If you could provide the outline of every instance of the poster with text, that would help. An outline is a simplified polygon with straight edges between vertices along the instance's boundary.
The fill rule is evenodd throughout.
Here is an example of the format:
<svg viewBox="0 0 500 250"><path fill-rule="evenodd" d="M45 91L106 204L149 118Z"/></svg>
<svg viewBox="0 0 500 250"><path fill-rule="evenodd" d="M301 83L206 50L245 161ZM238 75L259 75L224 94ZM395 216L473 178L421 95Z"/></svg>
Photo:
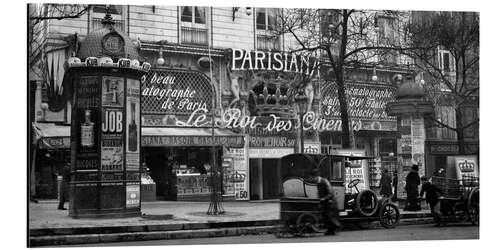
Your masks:
<svg viewBox="0 0 500 250"><path fill-rule="evenodd" d="M123 107L124 101L124 78L120 77L112 77L106 76L101 80L103 81L102 88L102 106L107 107Z"/></svg>
<svg viewBox="0 0 500 250"><path fill-rule="evenodd" d="M139 207L140 203L140 186L138 185L127 185L126 188L126 207L128 208Z"/></svg>
<svg viewBox="0 0 500 250"><path fill-rule="evenodd" d="M249 198L248 166L247 161L247 153L245 148L226 148L224 155L224 164L228 167L225 170L225 183L224 187L228 192L225 194L230 194L230 193L234 195L235 200L248 200Z"/></svg>
<svg viewBox="0 0 500 250"><path fill-rule="evenodd" d="M358 179L361 181L357 185L357 189L361 190L369 188L368 173L368 160L350 160L350 167L345 168L345 177L346 181L345 182L347 190L347 185L353 180ZM365 156L365 151L361 150L348 150L341 149L337 150L338 154L342 155L351 156L349 155L356 156Z"/></svg>
<svg viewBox="0 0 500 250"><path fill-rule="evenodd" d="M99 79L97 76L81 77L79 83L76 87L74 98L75 111L72 117L72 122L71 137L77 139L72 142L71 148L72 152L72 160L75 164L74 169L77 171L82 171L97 170L99 167L99 125L100 121L99 112L99 107L100 103L99 96L100 89L99 83ZM80 175L76 175L78 180L81 180Z"/></svg>
<svg viewBox="0 0 500 250"><path fill-rule="evenodd" d="M127 112L126 119L127 120L126 125L126 167L127 171L133 170L134 171L139 171L140 161L140 127L140 84L139 80L129 79L127 80L126 101L126 108Z"/></svg>
<svg viewBox="0 0 500 250"><path fill-rule="evenodd" d="M102 134L101 157L101 171L123 171L123 158L124 154L123 149L123 130L124 122L123 109L115 108L103 108L102 115L101 130Z"/></svg>

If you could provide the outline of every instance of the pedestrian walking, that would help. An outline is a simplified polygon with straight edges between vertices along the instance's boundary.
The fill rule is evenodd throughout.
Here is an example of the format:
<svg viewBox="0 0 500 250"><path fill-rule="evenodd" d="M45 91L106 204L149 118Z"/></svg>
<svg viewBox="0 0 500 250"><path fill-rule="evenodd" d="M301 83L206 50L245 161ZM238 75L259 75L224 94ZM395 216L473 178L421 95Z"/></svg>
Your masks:
<svg viewBox="0 0 500 250"><path fill-rule="evenodd" d="M398 174L396 170L393 173L392 186L393 184L394 189L393 194L392 201L396 202L397 201L398 185Z"/></svg>
<svg viewBox="0 0 500 250"><path fill-rule="evenodd" d="M439 198L441 195L441 191L436 185L432 184L432 177L429 181L424 175L421 179L422 183L422 188L420 192L420 197L422 197L425 193L425 199L428 204L429 204L431 212L434 218L434 220L436 224L435 226L440 226L442 223L440 207L440 202Z"/></svg>
<svg viewBox="0 0 500 250"><path fill-rule="evenodd" d="M421 210L419 203L418 196L418 188L420 184L420 178L418 172L419 168L418 165L414 164L411 169L406 178L406 183L405 190L407 194L407 203L404 210L407 211L417 211Z"/></svg>
<svg viewBox="0 0 500 250"><path fill-rule="evenodd" d="M334 235L341 226L338 213L337 205L335 201L333 191L331 186L328 180L320 176L318 169L313 169L314 180L317 184L318 191L318 195L320 199L320 211L322 215L323 223L327 229L326 235Z"/></svg>
<svg viewBox="0 0 500 250"><path fill-rule="evenodd" d="M61 210L67 210L64 206L64 205L68 198L68 194L70 178L70 166L69 164L65 164L62 168L59 174L58 178L62 178L59 187L59 200L58 209Z"/></svg>
<svg viewBox="0 0 500 250"><path fill-rule="evenodd" d="M380 195L384 197L389 198L391 197L393 193L392 190L392 179L387 168L382 170L382 175L380 181Z"/></svg>

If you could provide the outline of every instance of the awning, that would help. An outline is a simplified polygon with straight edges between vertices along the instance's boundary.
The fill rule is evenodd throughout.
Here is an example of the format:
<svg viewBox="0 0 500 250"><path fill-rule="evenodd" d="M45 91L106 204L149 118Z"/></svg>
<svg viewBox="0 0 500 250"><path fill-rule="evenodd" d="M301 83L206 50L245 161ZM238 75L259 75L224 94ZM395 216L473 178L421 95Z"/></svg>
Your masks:
<svg viewBox="0 0 500 250"><path fill-rule="evenodd" d="M70 126L66 125L59 125L52 123L33 123L33 127L35 134L34 140L35 144L38 139L38 144L41 149L51 149L66 148L70 148Z"/></svg>
<svg viewBox="0 0 500 250"><path fill-rule="evenodd" d="M214 128L214 137L212 137L212 128L188 128L166 127L144 127L141 129L142 133L142 146L204 146L221 145L233 147L244 147L244 136L240 134L237 134L229 130Z"/></svg>
<svg viewBox="0 0 500 250"><path fill-rule="evenodd" d="M200 146L223 145L233 147L245 147L244 135L238 134L228 130L218 128L214 129L214 136L212 140L212 128L186 128L164 127L142 127L142 146ZM35 132L35 140L39 139L39 147L45 149L70 148L70 126L61 125L57 125L53 123L33 123L33 128Z"/></svg>

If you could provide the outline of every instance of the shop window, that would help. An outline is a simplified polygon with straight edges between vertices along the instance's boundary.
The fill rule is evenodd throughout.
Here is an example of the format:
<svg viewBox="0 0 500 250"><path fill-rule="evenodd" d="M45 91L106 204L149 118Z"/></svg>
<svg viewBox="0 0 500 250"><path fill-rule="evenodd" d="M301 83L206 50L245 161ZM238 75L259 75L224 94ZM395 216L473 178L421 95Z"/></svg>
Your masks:
<svg viewBox="0 0 500 250"><path fill-rule="evenodd" d="M187 44L204 45L208 45L208 39L207 16L207 7L187 6L182 6L180 8L181 16L180 14L181 28L181 43Z"/></svg>
<svg viewBox="0 0 500 250"><path fill-rule="evenodd" d="M115 29L119 30L126 33L125 26L125 22L126 18L124 16L126 6L122 5L93 5L90 10L91 22L91 30L102 28L103 26L101 22L106 12L106 8L109 8L109 12L115 23L114 25Z"/></svg>

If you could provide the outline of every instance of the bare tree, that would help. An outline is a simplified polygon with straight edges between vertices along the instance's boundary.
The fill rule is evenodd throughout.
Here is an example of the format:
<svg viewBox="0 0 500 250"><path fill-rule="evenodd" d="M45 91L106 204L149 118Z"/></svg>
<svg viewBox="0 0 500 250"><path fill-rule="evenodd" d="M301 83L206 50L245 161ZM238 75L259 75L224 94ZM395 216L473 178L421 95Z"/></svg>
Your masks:
<svg viewBox="0 0 500 250"><path fill-rule="evenodd" d="M285 9L279 19L280 28L277 30L281 33L288 34L295 38L296 46L290 50L295 53L315 54L323 59L320 65L330 69L329 70L336 83L342 124L342 148L351 148L350 133L350 128L347 97L346 99L345 71L346 67L354 67L378 62L382 55L402 49L398 42L381 42L377 28L377 16L382 13L395 19L393 30L396 40L400 40L397 36L400 32L398 20L404 17L401 13L393 11L378 11L345 9L341 10L329 9Z"/></svg>
<svg viewBox="0 0 500 250"><path fill-rule="evenodd" d="M43 79L46 79L43 75L45 63L44 60L40 60L43 56L43 50L46 37L44 37L47 31L49 21L54 20L72 19L79 18L88 12L91 5L75 4L28 4L28 47L29 65L33 72ZM37 69L36 67L40 67L42 69Z"/></svg>
<svg viewBox="0 0 500 250"><path fill-rule="evenodd" d="M434 119L433 125L446 128L456 133L459 150L459 154L466 154L465 133L471 129L477 131L479 121L478 117L466 117L467 108L478 108L479 86L479 14L472 12L413 12L411 21L407 27L409 43L413 46L426 49L415 49L404 52L416 59L416 66L423 72L426 83L425 87L430 98L438 106L451 106L455 114L455 125L442 121L438 117Z"/></svg>

